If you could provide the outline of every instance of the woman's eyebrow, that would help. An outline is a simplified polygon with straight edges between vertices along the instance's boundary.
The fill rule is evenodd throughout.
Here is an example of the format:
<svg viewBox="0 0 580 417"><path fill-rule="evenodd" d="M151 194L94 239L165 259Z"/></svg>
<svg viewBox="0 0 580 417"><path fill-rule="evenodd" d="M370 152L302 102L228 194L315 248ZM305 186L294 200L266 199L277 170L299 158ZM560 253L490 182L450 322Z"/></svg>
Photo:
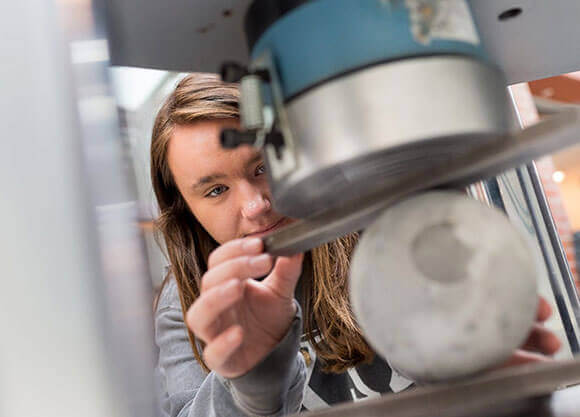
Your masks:
<svg viewBox="0 0 580 417"><path fill-rule="evenodd" d="M211 174L207 176L205 176L199 179L192 187L193 190L197 190L201 188L202 188L208 184L213 182L219 179L226 177L226 175L221 173L214 173L216 174Z"/></svg>
<svg viewBox="0 0 580 417"><path fill-rule="evenodd" d="M191 187L194 191L199 189L219 179L225 178L227 176L222 173L214 173L209 175L202 177ZM261 153L258 153L245 163L246 167L248 167L259 161L263 159Z"/></svg>
<svg viewBox="0 0 580 417"><path fill-rule="evenodd" d="M262 154L260 153L256 153L251 159L247 161L245 165L246 167L246 168L263 159Z"/></svg>

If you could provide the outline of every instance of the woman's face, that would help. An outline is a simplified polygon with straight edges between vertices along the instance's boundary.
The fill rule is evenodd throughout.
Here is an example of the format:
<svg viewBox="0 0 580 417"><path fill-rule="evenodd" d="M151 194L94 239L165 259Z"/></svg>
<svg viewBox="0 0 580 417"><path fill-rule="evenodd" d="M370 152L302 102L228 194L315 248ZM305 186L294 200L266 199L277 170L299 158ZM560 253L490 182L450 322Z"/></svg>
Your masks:
<svg viewBox="0 0 580 417"><path fill-rule="evenodd" d="M234 121L213 120L201 121L189 126L175 126L174 132L168 146L168 163L178 188L192 212L200 223L217 242L222 244L232 239L250 236L262 236L291 222L292 220L274 211L272 207L270 191L264 171L265 167L261 154L251 147L243 146L233 149L223 149L218 141L222 128L235 128L238 124Z"/></svg>

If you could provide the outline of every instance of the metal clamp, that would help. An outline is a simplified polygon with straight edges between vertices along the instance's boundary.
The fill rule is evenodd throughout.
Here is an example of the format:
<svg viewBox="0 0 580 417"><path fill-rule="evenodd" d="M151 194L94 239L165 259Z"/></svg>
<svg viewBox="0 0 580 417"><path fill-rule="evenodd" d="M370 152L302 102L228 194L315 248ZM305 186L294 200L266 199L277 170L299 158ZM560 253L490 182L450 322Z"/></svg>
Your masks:
<svg viewBox="0 0 580 417"><path fill-rule="evenodd" d="M271 51L266 51L246 68L236 63L225 63L221 70L222 79L227 82L240 82L240 111L241 125L244 130L240 131L230 129L222 131L221 142L223 147L232 148L245 144L251 145L259 149L263 148L267 158L271 178L276 182L297 168L297 161L292 130L289 124L284 102L279 75Z"/></svg>

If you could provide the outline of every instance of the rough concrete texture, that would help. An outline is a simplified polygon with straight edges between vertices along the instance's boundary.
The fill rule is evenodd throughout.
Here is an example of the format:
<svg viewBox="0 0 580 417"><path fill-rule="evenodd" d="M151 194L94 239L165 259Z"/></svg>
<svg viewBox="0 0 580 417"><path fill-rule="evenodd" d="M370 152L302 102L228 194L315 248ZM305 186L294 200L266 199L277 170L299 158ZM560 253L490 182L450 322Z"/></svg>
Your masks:
<svg viewBox="0 0 580 417"><path fill-rule="evenodd" d="M390 208L365 231L355 252L351 269L351 299L356 316L369 342L400 373L418 382L440 381L468 376L503 362L523 343L534 321L537 304L536 277L539 265L533 256L528 239L515 228L501 211L485 206L463 194L449 191L438 191L417 195Z"/></svg>

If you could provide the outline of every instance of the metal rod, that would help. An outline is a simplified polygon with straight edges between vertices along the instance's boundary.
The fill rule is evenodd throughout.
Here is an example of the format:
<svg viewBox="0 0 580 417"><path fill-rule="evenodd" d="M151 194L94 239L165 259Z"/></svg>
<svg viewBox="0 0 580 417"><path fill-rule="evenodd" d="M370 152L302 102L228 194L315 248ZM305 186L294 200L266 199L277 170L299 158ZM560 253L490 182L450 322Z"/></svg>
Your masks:
<svg viewBox="0 0 580 417"><path fill-rule="evenodd" d="M550 242L554 252L560 274L569 300L573 311L577 326L580 326L580 308L579 301L571 271L567 262L565 253L563 248L545 195L542 188L536 168L533 164L528 164L525 168L528 172L541 214L543 222L546 228ZM571 322L572 318L566 313L562 312L567 310L563 298L563 292L557 282L551 282L561 316L572 353L576 354L580 352L579 342L579 338ZM534 226L539 234L537 219L532 215ZM522 182L521 175L518 169L518 176ZM555 281L554 277L550 276L550 281ZM527 193L523 192L528 200ZM545 259L546 263L549 261Z"/></svg>

